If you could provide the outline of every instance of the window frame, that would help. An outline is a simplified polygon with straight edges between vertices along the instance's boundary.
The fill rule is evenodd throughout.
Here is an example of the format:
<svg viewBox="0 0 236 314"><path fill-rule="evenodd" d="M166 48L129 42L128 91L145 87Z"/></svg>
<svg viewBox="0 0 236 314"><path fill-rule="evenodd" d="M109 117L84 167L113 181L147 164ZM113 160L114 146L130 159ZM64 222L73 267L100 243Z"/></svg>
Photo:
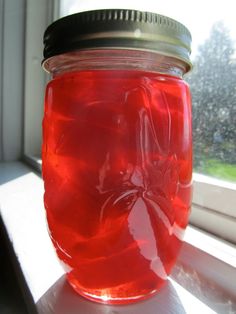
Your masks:
<svg viewBox="0 0 236 314"><path fill-rule="evenodd" d="M25 19L25 0L13 1L0 0L0 160L14 160L20 158L22 154L22 139L23 121L22 116L24 92L24 37L25 27L24 23Z"/></svg>
<svg viewBox="0 0 236 314"><path fill-rule="evenodd" d="M42 0L38 1L34 0L28 0L26 3L26 13L25 52L24 86L24 134L23 153L25 160L32 163L40 156L41 146L41 133L43 113L43 108L45 87L50 76L41 68L41 64L43 56L43 35L46 27L59 17L60 0Z"/></svg>
<svg viewBox="0 0 236 314"><path fill-rule="evenodd" d="M193 189L192 212L190 218L190 223L193 225L220 237L233 243L236 243L236 184L221 180L201 174L193 173Z"/></svg>

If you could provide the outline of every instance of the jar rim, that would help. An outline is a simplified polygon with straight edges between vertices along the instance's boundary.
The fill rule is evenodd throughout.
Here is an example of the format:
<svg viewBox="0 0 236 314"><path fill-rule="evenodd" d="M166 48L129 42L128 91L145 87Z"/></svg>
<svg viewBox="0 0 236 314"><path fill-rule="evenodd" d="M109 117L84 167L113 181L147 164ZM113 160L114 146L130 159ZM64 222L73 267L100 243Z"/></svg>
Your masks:
<svg viewBox="0 0 236 314"><path fill-rule="evenodd" d="M182 61L178 59L174 59L173 57L165 56L147 51L124 49L87 49L54 56L49 58L42 64L45 71L51 74L53 78L64 73L75 71L106 70L121 70L153 72L182 78L186 71L186 64Z"/></svg>

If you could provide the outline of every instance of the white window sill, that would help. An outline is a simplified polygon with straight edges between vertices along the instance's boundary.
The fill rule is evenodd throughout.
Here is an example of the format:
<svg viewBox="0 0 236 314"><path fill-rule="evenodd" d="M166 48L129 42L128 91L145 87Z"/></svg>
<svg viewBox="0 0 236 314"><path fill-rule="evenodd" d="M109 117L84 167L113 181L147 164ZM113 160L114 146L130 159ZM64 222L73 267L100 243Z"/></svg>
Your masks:
<svg viewBox="0 0 236 314"><path fill-rule="evenodd" d="M0 211L9 241L10 248L14 250L19 276L25 294L31 294L27 299L29 309L35 308L40 313L48 314L52 313L61 314L69 313L94 314L110 314L114 313L121 314L137 314L172 313L176 314L189 313L236 313L236 294L235 290L236 274L236 248L228 243L213 237L192 227L188 227L183 246L177 264L173 270L171 277L159 294L148 300L127 306L112 306L95 304L76 295L66 282L63 271L57 259L48 235L47 230L43 205L43 184L41 178L28 167L20 162L0 163Z"/></svg>

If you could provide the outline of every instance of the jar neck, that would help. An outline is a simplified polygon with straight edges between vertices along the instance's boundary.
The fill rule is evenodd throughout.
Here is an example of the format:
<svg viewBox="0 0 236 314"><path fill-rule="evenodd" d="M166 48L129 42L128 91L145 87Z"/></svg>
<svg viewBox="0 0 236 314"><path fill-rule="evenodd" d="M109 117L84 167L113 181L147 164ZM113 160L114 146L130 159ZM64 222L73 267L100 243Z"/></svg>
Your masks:
<svg viewBox="0 0 236 314"><path fill-rule="evenodd" d="M63 54L52 57L46 60L43 65L44 69L52 74L53 78L62 74L73 71L98 70L135 70L153 72L170 75L181 78L187 71L185 63L177 59L171 57L158 54L153 52L136 50L114 49L103 49L95 50L92 49L88 50L82 50Z"/></svg>

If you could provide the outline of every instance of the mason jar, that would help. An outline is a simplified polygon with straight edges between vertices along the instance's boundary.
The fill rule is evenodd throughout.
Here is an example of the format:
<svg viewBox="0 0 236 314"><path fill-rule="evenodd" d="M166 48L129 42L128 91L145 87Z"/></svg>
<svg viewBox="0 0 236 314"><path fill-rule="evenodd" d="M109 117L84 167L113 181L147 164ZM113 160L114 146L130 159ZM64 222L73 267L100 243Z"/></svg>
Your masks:
<svg viewBox="0 0 236 314"><path fill-rule="evenodd" d="M51 80L46 87L45 107L43 123L43 146L42 151L43 175L45 190L44 200L50 236L58 256L64 267L69 284L82 296L102 303L130 303L147 297L158 292L174 266L188 221L191 203L192 174L191 98L188 86L182 76L191 69L190 54L191 35L183 25L173 19L153 13L132 10L110 9L84 12L61 18L48 27L44 36L44 55L43 68L51 74Z"/></svg>

